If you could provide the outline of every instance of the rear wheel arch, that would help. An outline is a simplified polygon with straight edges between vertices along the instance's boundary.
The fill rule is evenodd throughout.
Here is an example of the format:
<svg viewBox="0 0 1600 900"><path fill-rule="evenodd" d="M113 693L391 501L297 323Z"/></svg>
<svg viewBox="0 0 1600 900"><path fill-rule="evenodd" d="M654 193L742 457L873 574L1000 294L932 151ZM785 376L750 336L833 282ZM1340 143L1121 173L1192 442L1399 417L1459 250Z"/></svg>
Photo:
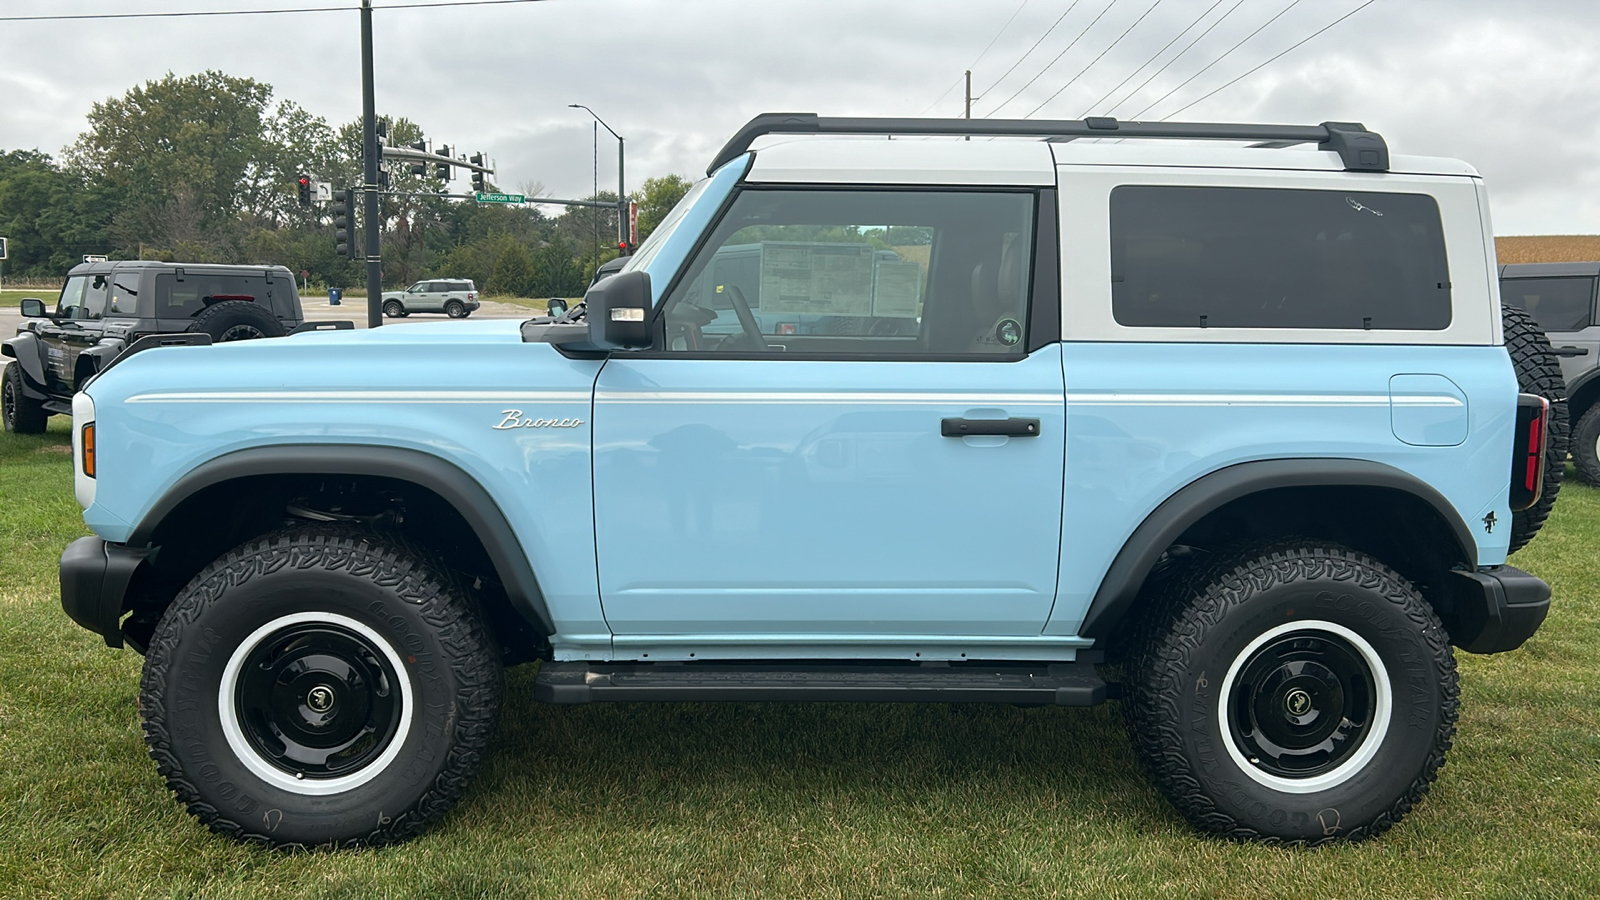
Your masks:
<svg viewBox="0 0 1600 900"><path fill-rule="evenodd" d="M176 482L144 516L126 543L131 546L160 548L135 577L125 604L152 629L161 608L139 609L141 601L163 607L191 576L240 543L281 527L290 515L344 515L333 510L286 511L286 503L309 492L332 497L347 496L352 490L374 496L399 493L416 514L383 521L365 514L354 518L393 531L454 557L450 562L465 572L475 567L504 590L505 616L496 616L498 630L532 631L538 641L553 633L553 623L532 566L503 512L486 489L464 470L437 456L404 448L358 445L286 445L233 452L201 465ZM460 546L442 547L425 537L430 528L437 534L459 534Z"/></svg>
<svg viewBox="0 0 1600 900"><path fill-rule="evenodd" d="M1148 515L1127 540L1103 578L1078 632L1101 641L1121 637L1145 607L1144 592L1171 547L1221 546L1238 541L1287 536L1335 541L1383 560L1426 589L1429 581L1456 565L1475 566L1477 545L1473 533L1446 498L1431 486L1397 468L1372 461L1344 459L1284 459L1242 463L1208 473L1176 492ZM1389 534L1363 533L1365 521L1384 522ZM1319 515L1294 511L1316 503Z"/></svg>

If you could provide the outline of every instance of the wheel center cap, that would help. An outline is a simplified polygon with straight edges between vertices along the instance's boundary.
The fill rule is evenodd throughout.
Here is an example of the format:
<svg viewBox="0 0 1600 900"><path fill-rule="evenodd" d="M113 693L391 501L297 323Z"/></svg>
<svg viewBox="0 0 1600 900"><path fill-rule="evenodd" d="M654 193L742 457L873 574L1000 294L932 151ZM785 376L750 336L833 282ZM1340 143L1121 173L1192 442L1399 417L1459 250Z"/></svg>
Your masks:
<svg viewBox="0 0 1600 900"><path fill-rule="evenodd" d="M335 695L333 689L325 685L318 685L309 691L306 698L306 704L312 711L320 713L326 712L334 705Z"/></svg>
<svg viewBox="0 0 1600 900"><path fill-rule="evenodd" d="M1295 688L1286 694L1283 701L1285 708L1291 715L1300 716L1308 712L1312 706L1312 698L1306 690L1299 688Z"/></svg>

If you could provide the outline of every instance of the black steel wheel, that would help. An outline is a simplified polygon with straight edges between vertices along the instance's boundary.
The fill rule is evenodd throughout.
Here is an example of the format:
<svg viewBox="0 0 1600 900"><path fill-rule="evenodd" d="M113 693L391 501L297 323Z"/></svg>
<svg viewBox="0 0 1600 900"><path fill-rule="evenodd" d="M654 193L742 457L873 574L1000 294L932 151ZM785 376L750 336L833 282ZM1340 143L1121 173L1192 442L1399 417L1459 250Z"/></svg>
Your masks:
<svg viewBox="0 0 1600 900"><path fill-rule="evenodd" d="M43 407L42 401L31 399L24 392L23 375L19 362L5 365L4 375L0 379L0 422L6 432L21 434L40 434L46 430L49 414Z"/></svg>
<svg viewBox="0 0 1600 900"><path fill-rule="evenodd" d="M215 343L283 336L286 332L281 322L270 311L254 302L243 300L229 300L212 304L197 314L187 331L208 334Z"/></svg>
<svg viewBox="0 0 1600 900"><path fill-rule="evenodd" d="M461 796L486 751L499 703L499 660L466 593L446 571L404 546L347 530L315 525L250 541L209 565L181 591L155 628L145 662L139 701L150 754L178 799L210 829L246 841L278 846L341 846L389 843L415 835L446 813Z"/></svg>
<svg viewBox="0 0 1600 900"><path fill-rule="evenodd" d="M1428 790L1451 744L1457 712L1458 682L1447 634L1434 612L1416 589L1391 569L1363 554L1328 544L1281 543L1216 553L1165 584L1131 651L1123 708L1136 752L1152 780L1191 823L1204 830L1240 839L1311 844L1375 836L1399 821Z"/></svg>

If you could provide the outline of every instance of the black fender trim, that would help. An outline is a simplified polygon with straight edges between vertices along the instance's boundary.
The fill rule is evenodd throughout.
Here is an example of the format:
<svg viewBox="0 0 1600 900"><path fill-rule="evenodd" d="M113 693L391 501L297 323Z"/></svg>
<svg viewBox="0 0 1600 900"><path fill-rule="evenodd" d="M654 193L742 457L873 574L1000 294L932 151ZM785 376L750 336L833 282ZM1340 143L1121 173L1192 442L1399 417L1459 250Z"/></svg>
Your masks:
<svg viewBox="0 0 1600 900"><path fill-rule="evenodd" d="M462 515L485 549L515 609L544 635L554 634L554 625L532 567L505 515L488 491L471 476L444 458L411 449L369 445L296 445L243 449L208 461L181 478L147 513L134 530L127 544L137 547L147 546L158 526L183 501L211 485L240 478L267 475L304 475L311 474L376 476L411 482L434 492Z"/></svg>
<svg viewBox="0 0 1600 900"><path fill-rule="evenodd" d="M48 396L42 356L42 349L38 337L30 332L22 332L4 342L5 355L15 359L26 377L23 382L24 389L32 399L44 399Z"/></svg>
<svg viewBox="0 0 1600 900"><path fill-rule="evenodd" d="M1463 563L1475 563L1477 543L1471 531L1448 500L1430 485L1393 466L1365 460L1311 458L1268 460L1243 463L1216 470L1190 483L1163 502L1136 528L1114 560L1087 611L1078 634L1099 639L1106 637L1137 597L1138 592L1162 553L1201 518L1235 500L1263 491L1286 488L1341 486L1388 488L1412 495L1429 505L1453 531Z"/></svg>

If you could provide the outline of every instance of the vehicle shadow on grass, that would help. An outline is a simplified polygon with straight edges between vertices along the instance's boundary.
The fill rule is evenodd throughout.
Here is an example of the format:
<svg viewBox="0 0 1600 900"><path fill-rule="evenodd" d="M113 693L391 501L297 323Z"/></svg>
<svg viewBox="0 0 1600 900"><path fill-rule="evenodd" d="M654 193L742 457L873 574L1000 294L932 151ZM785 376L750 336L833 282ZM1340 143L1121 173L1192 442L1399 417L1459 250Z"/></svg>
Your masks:
<svg viewBox="0 0 1600 900"><path fill-rule="evenodd" d="M789 703L635 703L561 707L532 700L535 669L526 666L507 671L505 699L492 751L465 806L476 823L514 795L524 816L530 803L569 823L589 819L596 828L635 818L710 817L734 807L758 818L821 804L855 806L867 817L940 809L960 811L981 804L991 820L1009 805L1031 817L1044 805L1058 806L1053 815L1094 819L1114 808L1127 827L1169 829L1177 819L1138 771L1116 703L1085 709L977 704Z"/></svg>

